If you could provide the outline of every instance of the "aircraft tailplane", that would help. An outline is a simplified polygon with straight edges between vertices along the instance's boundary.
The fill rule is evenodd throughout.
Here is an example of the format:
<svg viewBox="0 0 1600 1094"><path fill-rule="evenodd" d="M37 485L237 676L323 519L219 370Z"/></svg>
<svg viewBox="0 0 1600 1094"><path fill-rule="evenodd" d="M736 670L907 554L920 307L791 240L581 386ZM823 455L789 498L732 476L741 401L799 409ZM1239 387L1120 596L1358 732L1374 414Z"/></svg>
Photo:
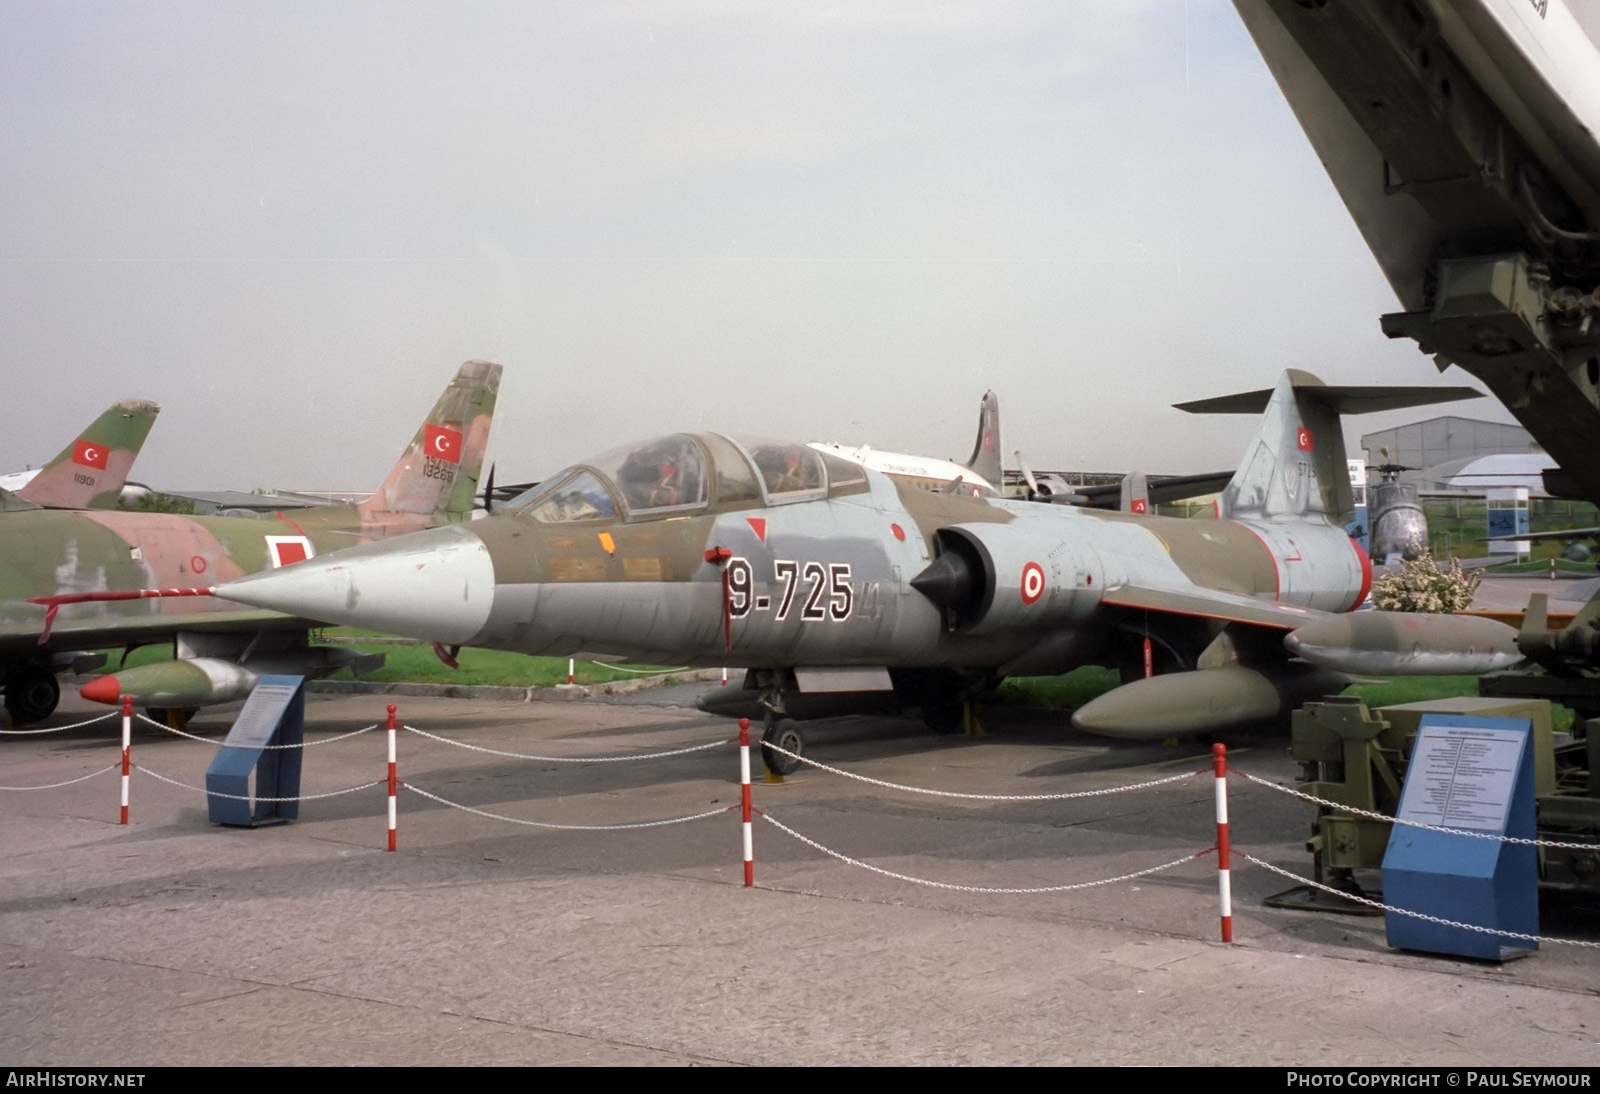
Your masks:
<svg viewBox="0 0 1600 1094"><path fill-rule="evenodd" d="M501 372L501 365L480 360L464 363L379 489L358 507L363 531L372 534L398 534L440 523L464 521L471 518L491 425Z"/></svg>
<svg viewBox="0 0 1600 1094"><path fill-rule="evenodd" d="M114 403L20 489L15 493L28 502L52 508L114 508L118 504L126 479L161 407L147 400L126 400Z"/></svg>
<svg viewBox="0 0 1600 1094"><path fill-rule="evenodd" d="M974 451L966 466L998 490L1003 489L1003 472L1001 463L1000 432L998 401L996 394L991 390L986 392L980 403L980 417Z"/></svg>
<svg viewBox="0 0 1600 1094"><path fill-rule="evenodd" d="M1354 509L1340 415L1384 411L1482 396L1470 387L1330 387L1308 372L1290 368L1273 388L1180 404L1176 408L1191 413L1262 413L1262 423L1219 501L1219 516L1232 519L1322 521L1345 522Z"/></svg>

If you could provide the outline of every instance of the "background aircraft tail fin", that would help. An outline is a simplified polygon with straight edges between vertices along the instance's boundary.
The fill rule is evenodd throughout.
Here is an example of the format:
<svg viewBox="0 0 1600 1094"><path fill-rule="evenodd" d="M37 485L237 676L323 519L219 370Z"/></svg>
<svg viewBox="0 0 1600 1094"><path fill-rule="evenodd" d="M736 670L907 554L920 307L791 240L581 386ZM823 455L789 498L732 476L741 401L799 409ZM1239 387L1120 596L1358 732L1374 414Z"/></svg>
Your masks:
<svg viewBox="0 0 1600 1094"><path fill-rule="evenodd" d="M396 534L437 524L471 519L501 375L501 365L483 361L470 361L463 364L379 489L358 507L363 530L375 534Z"/></svg>
<svg viewBox="0 0 1600 1094"><path fill-rule="evenodd" d="M1176 408L1192 413L1263 414L1260 426L1220 500L1220 516L1228 518L1343 522L1354 509L1340 415L1400 409L1482 396L1470 387L1330 387L1308 372L1292 369L1285 372L1275 388L1180 404Z"/></svg>
<svg viewBox="0 0 1600 1094"><path fill-rule="evenodd" d="M991 390L986 392L981 401L978 431L973 454L966 466L998 490L1003 489L1003 474L1001 460L999 411L997 395Z"/></svg>
<svg viewBox="0 0 1600 1094"><path fill-rule="evenodd" d="M1133 471L1123 477L1120 492L1120 511L1143 515L1149 512L1149 496L1148 477L1143 471Z"/></svg>
<svg viewBox="0 0 1600 1094"><path fill-rule="evenodd" d="M25 500L48 507L71 508L112 508L117 505L128 475L161 407L147 400L125 400L112 405L16 493Z"/></svg>

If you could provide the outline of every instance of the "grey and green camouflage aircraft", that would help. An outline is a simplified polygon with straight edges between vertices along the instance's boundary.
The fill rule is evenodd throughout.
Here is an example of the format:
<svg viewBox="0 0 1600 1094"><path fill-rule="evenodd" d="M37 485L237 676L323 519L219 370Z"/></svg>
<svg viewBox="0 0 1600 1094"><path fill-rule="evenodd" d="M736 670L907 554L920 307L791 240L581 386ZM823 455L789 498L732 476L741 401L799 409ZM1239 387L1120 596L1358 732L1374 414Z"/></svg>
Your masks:
<svg viewBox="0 0 1600 1094"><path fill-rule="evenodd" d="M901 685L935 707L1010 675L1056 674L1090 662L1116 666L1128 682L1075 714L1081 728L1136 737L1159 737L1279 718L1299 700L1343 687L1346 660L1372 652L1394 673L1480 671L1517 660L1514 631L1494 621L1367 612L1350 624L1371 583L1371 564L1339 523L1351 506L1339 413L1420 405L1464 396L1463 389L1327 387L1308 373L1290 372L1271 390L1184 406L1191 411L1264 413L1259 431L1209 519L1180 519L931 491L804 445L707 433L670 435L612 450L559 473L488 518L358 547L221 585L215 595L254 606L438 642L550 655L610 656L657 663L742 667L769 714L765 740L798 751L800 728L780 715L796 689Z"/></svg>
<svg viewBox="0 0 1600 1094"><path fill-rule="evenodd" d="M0 490L0 512L37 508L106 509L117 507L130 470L161 408L157 404L143 400L127 400L114 403L53 459L16 490Z"/></svg>
<svg viewBox="0 0 1600 1094"><path fill-rule="evenodd" d="M175 659L98 678L80 689L88 699L115 703L122 694L166 713L244 697L264 671L322 676L344 667L370 672L383 657L310 644L308 632L312 617L291 617L207 598L181 600L143 597L139 591L159 587L210 585L262 570L290 567L337 548L471 518L500 378L500 365L476 361L464 364L377 491L360 504L284 510L269 516L199 516L123 511L65 511L33 507L0 517L0 673L8 712L16 721L33 721L50 715L60 695L56 672L67 665L85 666L79 652L173 641Z"/></svg>

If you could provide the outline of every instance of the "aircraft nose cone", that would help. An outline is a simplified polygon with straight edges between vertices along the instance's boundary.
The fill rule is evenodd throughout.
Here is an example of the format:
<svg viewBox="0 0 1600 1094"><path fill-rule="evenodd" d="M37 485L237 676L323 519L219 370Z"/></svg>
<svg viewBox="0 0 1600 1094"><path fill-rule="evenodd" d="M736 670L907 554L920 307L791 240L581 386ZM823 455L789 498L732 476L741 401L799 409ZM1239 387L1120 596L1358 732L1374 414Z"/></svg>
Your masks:
<svg viewBox="0 0 1600 1094"><path fill-rule="evenodd" d="M485 542L464 526L452 525L336 552L227 583L215 591L221 598L302 618L453 644L469 644L486 623L494 595L494 570Z"/></svg>
<svg viewBox="0 0 1600 1094"><path fill-rule="evenodd" d="M116 705L120 699L120 684L117 675L102 675L81 686L78 692L83 699L109 705Z"/></svg>

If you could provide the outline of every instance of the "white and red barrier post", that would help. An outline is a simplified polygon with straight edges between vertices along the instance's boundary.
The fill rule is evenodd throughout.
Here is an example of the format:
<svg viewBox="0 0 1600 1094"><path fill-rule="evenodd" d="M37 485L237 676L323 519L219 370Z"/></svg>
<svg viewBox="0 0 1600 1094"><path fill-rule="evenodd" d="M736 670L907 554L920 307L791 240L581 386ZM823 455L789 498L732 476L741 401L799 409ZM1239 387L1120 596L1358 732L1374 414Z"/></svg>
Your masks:
<svg viewBox="0 0 1600 1094"><path fill-rule="evenodd" d="M1217 840L1219 899L1221 940L1225 943L1232 943L1231 884L1229 858L1230 853L1226 781L1226 746L1220 742L1213 745L1213 755Z"/></svg>
<svg viewBox="0 0 1600 1094"><path fill-rule="evenodd" d="M744 865L744 886L753 887L753 850L750 739L750 720L742 717L739 722L741 795L742 799L742 834Z"/></svg>
<svg viewBox="0 0 1600 1094"><path fill-rule="evenodd" d="M388 849L391 853L397 849L397 789L396 766L397 755L396 734L396 704L391 704L387 706L388 798L387 802L388 818Z"/></svg>
<svg viewBox="0 0 1600 1094"><path fill-rule="evenodd" d="M120 824L127 825L129 820L129 802L132 702L132 697L125 695L122 699L122 765L120 799Z"/></svg>

